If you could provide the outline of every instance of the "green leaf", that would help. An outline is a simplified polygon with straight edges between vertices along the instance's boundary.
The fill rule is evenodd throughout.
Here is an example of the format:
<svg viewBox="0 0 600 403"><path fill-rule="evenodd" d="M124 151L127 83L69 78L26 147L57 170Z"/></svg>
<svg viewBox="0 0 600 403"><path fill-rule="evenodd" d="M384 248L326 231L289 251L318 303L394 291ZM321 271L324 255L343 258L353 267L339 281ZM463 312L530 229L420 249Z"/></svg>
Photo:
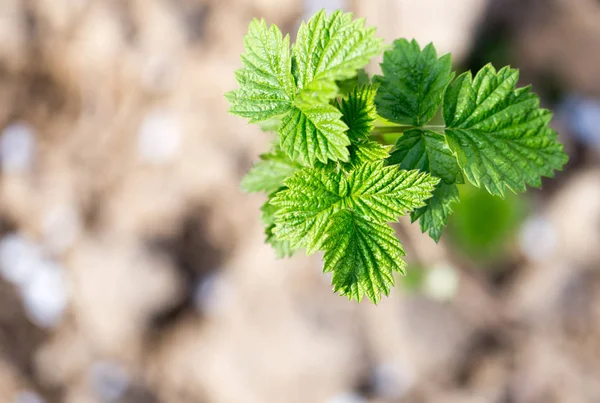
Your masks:
<svg viewBox="0 0 600 403"><path fill-rule="evenodd" d="M463 183L463 179L461 170L454 155L446 143L443 135L429 130L419 129L415 129L404 132L399 138L396 143L395 148L388 159L388 164L399 164L402 169L418 169L424 172L428 172L435 176L440 177L444 182L449 184L456 183Z"/></svg>
<svg viewBox="0 0 600 403"><path fill-rule="evenodd" d="M515 192L526 191L526 185L537 187L541 186L541 176L553 177L554 171L561 169L568 159L561 144L557 140L557 133L548 127L552 114L549 110L539 108L539 98L526 87L517 89L518 71L506 67L497 72L491 65L486 65L473 79L469 71L458 77L448 88L445 95L443 113L447 128L446 135L448 144L457 157L459 164L468 180L476 186L485 188L493 195L504 196L507 188Z"/></svg>
<svg viewBox="0 0 600 403"><path fill-rule="evenodd" d="M367 162L373 162L385 159L389 156L389 147L373 141L367 140L362 140L354 143L349 147L350 155L350 165L355 167L363 164Z"/></svg>
<svg viewBox="0 0 600 403"><path fill-rule="evenodd" d="M382 49L382 40L375 37L375 28L365 28L363 19L352 20L352 13L343 13L339 10L332 13L328 16L325 11L321 10L306 23L302 23L299 29L296 41L292 50L295 59L294 72L298 88L304 88L313 81L328 81L341 80L353 77L357 70L365 66L372 57L380 53Z"/></svg>
<svg viewBox="0 0 600 403"><path fill-rule="evenodd" d="M356 87L370 84L371 80L368 74L364 68L357 70L356 75L350 78L336 81L336 84L339 89L339 93L344 97L347 97Z"/></svg>
<svg viewBox="0 0 600 403"><path fill-rule="evenodd" d="M435 176L439 177L443 180L437 185L432 197L427 200L426 206L412 212L410 217L413 222L420 218L420 225L422 232L427 232L438 243L443 228L447 223L448 217L452 211L451 206L458 198L458 190L455 183L463 183L463 177L455 157L445 142L444 137L438 133L428 130L416 129L405 132L397 141L396 148L391 154L387 161L388 164L397 164L403 169L417 169L423 172L428 172Z"/></svg>
<svg viewBox="0 0 600 403"><path fill-rule="evenodd" d="M250 119L251 123L265 121L288 111L296 94L296 86L291 70L292 61L289 43L289 36L283 37L281 32L274 24L268 28L264 20L259 21L255 19L250 24L248 33L245 37L244 41L246 52L241 56L243 67L235 72L240 88L227 93L226 97L232 104L230 113Z"/></svg>
<svg viewBox="0 0 600 403"><path fill-rule="evenodd" d="M371 133L374 127L374 123L377 117L374 102L377 89L375 86L359 86L350 92L347 98L341 100L338 105L339 109L342 113L342 120L349 128L346 134L352 143L362 140L368 140Z"/></svg>
<svg viewBox="0 0 600 403"><path fill-rule="evenodd" d="M320 248L329 219L332 214L340 210L343 206L341 201L347 194L348 189L346 177L339 171L334 171L328 168L304 168L285 181L287 188L275 194L271 201L272 205L278 208L275 218L276 227L273 231L275 235L281 239L289 240L293 248L306 247L308 254L312 253Z"/></svg>
<svg viewBox="0 0 600 403"><path fill-rule="evenodd" d="M380 83L376 99L377 111L383 117L396 123L420 126L430 121L434 116L441 104L444 91L454 76L451 70L451 55L447 54L438 59L436 51L432 44L427 45L422 51L416 41L409 42L403 38L395 41L392 49L385 52L383 61L381 65L383 76L376 76L374 81Z"/></svg>
<svg viewBox="0 0 600 403"><path fill-rule="evenodd" d="M343 114L342 120L349 128L347 134L352 144L349 149L350 155L350 166L357 166L370 161L377 161L385 158L389 155L388 147L369 140L369 136L374 127L374 124L377 117L374 102L377 87L370 85L356 87L349 92L347 98L341 99L338 103L338 107Z"/></svg>
<svg viewBox="0 0 600 403"><path fill-rule="evenodd" d="M283 117L279 132L281 149L287 153L293 160L309 166L314 166L317 160L325 164L330 159L336 161L348 161L349 153L347 146L351 144L345 132L348 128L341 120L341 112L333 106L328 104L313 104L302 101L292 108L290 112Z"/></svg>
<svg viewBox="0 0 600 403"><path fill-rule="evenodd" d="M347 174L337 169L326 168L304 168L285 181L286 189L278 192L270 203L279 208L275 218L276 226L274 232L280 239L290 240L293 247L306 247L309 254L321 248L327 226L332 215L343 209L352 209L355 213L380 223L394 221L400 216L425 205L424 201L430 197L439 179L417 171L405 171L396 166L383 166L383 161L365 163Z"/></svg>
<svg viewBox="0 0 600 403"><path fill-rule="evenodd" d="M430 237L437 243L440 239L442 232L448 221L448 218L452 212L452 205L459 200L459 193L456 184L447 184L440 182L437 186L431 198L427 201L427 205L411 213L411 221L413 222L419 219L422 233L429 232Z"/></svg>
<svg viewBox="0 0 600 403"><path fill-rule="evenodd" d="M378 222L385 222L396 221L398 217L425 205L425 202L430 196L440 179L415 170L408 171L402 170L397 166L384 166L384 161L366 163L349 173L348 178L349 195L348 200L354 210L362 215L367 216Z"/></svg>
<svg viewBox="0 0 600 403"><path fill-rule="evenodd" d="M393 272L404 273L405 263L403 257L405 253L399 240L395 237L394 232L390 225L377 223L347 210L342 210L331 217L327 230L327 238L324 244L324 272L333 272L332 284L335 291L359 302L365 295L375 303L379 302L382 293L389 296L390 286L394 285Z"/></svg>
<svg viewBox="0 0 600 403"><path fill-rule="evenodd" d="M292 248L290 242L286 240L280 240L273 232L275 225L274 218L277 208L267 201L261 208L262 213L260 218L265 226L265 233L266 237L265 242L271 245L274 250L276 257L279 258L291 257L295 253L296 249Z"/></svg>
<svg viewBox="0 0 600 403"><path fill-rule="evenodd" d="M268 194L273 193L283 186L283 181L302 167L299 164L295 163L284 153L278 150L260 156L261 161L257 162L244 177L241 184L242 189L247 192L258 192L263 191Z"/></svg>

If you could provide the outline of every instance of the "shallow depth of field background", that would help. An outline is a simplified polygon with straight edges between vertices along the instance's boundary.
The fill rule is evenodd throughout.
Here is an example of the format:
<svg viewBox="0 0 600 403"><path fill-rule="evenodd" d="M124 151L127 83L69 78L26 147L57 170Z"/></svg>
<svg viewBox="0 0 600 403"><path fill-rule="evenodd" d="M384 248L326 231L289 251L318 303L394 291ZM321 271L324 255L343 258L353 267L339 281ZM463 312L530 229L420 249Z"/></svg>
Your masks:
<svg viewBox="0 0 600 403"><path fill-rule="evenodd" d="M0 402L37 403L393 403L583 403L600 401L600 3L595 0L329 0L0 0ZM407 250L409 273L380 305L350 302L332 293L318 254L277 261L263 239L258 209L264 197L244 194L238 188L240 179L267 145L270 137L228 113L223 93L235 87L233 71L240 66L241 41L251 18L259 16L293 34L299 23L320 8L343 8L365 17L389 43L396 37L416 38L423 45L433 40L440 53L453 52L456 70L477 69L487 62L521 68L522 85L531 83L545 106L555 110L554 125L571 158L567 167L541 189L499 200L466 185L461 188L463 200L438 246L405 219L396 228Z"/></svg>

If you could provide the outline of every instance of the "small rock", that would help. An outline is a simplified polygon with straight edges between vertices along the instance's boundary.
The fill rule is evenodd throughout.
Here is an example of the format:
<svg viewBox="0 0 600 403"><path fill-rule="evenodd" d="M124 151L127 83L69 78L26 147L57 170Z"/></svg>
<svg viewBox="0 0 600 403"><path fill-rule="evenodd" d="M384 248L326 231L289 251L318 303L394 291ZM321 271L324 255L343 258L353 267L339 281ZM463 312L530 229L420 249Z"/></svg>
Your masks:
<svg viewBox="0 0 600 403"><path fill-rule="evenodd" d="M53 262L46 260L40 260L37 265L34 276L20 288L27 315L32 322L41 327L54 327L59 324L68 303L68 292L64 277L63 268Z"/></svg>
<svg viewBox="0 0 600 403"><path fill-rule="evenodd" d="M24 123L14 123L5 128L0 136L0 158L2 171L7 174L20 174L30 172L34 163L36 146L35 132L31 127Z"/></svg>
<svg viewBox="0 0 600 403"><path fill-rule="evenodd" d="M45 403L45 400L38 394L32 391L26 390L18 393L15 398L15 403Z"/></svg>
<svg viewBox="0 0 600 403"><path fill-rule="evenodd" d="M440 301L447 301L453 298L457 292L459 281L458 274L453 266L446 264L439 264L430 269L426 274L425 280L423 286L423 290L424 294L433 299Z"/></svg>
<svg viewBox="0 0 600 403"><path fill-rule="evenodd" d="M545 259L551 259L558 243L558 239L556 228L545 218L537 216L528 218L521 229L519 240L520 248L523 254L533 261L541 261Z"/></svg>
<svg viewBox="0 0 600 403"><path fill-rule="evenodd" d="M47 252L51 254L58 254L63 252L69 248L75 241L79 235L81 228L81 224L80 217L76 209L70 205L58 205L50 209L46 214L43 220L44 245Z"/></svg>
<svg viewBox="0 0 600 403"><path fill-rule="evenodd" d="M35 275L42 259L41 250L39 246L30 240L16 233L12 233L7 235L0 240L0 272L6 280L18 286L22 286L28 283Z"/></svg>
<svg viewBox="0 0 600 403"><path fill-rule="evenodd" d="M340 394L339 394L330 399L325 402L327 403L367 403L367 400L363 397L355 393L345 392Z"/></svg>
<svg viewBox="0 0 600 403"><path fill-rule="evenodd" d="M121 366L115 363L107 361L98 361L93 364L90 371L91 382L94 390L98 396L105 401L114 401L122 398L129 388L130 378L126 370Z"/></svg>
<svg viewBox="0 0 600 403"><path fill-rule="evenodd" d="M153 111L145 117L140 128L138 138L138 148L141 159L147 162L155 164L161 164L170 162L176 157L180 150L182 131L180 122L170 114L164 111Z"/></svg>

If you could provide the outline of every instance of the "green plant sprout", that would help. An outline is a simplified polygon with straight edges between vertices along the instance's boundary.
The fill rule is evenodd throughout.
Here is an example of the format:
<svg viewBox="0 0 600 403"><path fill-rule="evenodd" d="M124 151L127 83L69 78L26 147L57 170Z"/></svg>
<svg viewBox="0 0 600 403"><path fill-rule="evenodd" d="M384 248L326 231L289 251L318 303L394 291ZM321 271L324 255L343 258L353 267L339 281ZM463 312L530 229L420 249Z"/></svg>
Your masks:
<svg viewBox="0 0 600 403"><path fill-rule="evenodd" d="M290 256L301 247L309 254L323 250L324 272L332 272L333 291L360 301L365 295L375 303L394 286L394 272L405 273L404 250L390 223L407 214L437 242L459 195L457 186L466 180L494 195L504 197L507 191L524 192L527 186L541 187L541 176L552 177L555 170L560 170L568 159L555 131L548 127L553 113L539 107L539 99L528 87L516 88L519 72L506 66L498 71L489 63L474 76L469 71L455 78L450 54L439 57L432 43L421 49L416 41L396 40L391 47L385 47L373 28L366 28L363 20L339 11L328 14L322 10L300 26L295 44L274 25L268 26L263 19L252 21L244 41L246 51L241 57L243 67L235 72L240 88L225 94L231 105L231 112L276 133L276 140L268 153L262 155L243 180L242 188L249 192L265 192L268 198L262 209L262 219L266 228L266 242L273 246L278 257ZM363 69L373 57L384 51L382 74L370 79ZM390 133L400 134L393 146L384 144Z"/></svg>

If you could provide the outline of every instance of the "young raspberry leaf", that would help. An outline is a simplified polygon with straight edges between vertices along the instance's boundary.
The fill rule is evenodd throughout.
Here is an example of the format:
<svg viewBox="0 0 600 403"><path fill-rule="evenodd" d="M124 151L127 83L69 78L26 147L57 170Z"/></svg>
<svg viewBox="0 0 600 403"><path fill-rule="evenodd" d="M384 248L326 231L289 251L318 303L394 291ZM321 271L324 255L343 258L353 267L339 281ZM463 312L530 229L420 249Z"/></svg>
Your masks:
<svg viewBox="0 0 600 403"><path fill-rule="evenodd" d="M350 78L336 81L336 83L339 92L342 97L347 97L356 87L371 84L371 79L364 68L357 70L356 75Z"/></svg>
<svg viewBox="0 0 600 403"><path fill-rule="evenodd" d="M305 168L299 171L289 178L284 183L287 188L275 194L270 203L277 208L273 233L280 239L289 240L293 248L305 247L309 254L319 249L324 238L326 227L331 216L343 207L342 199L347 196L348 188L347 181L342 172L326 168Z"/></svg>
<svg viewBox="0 0 600 403"><path fill-rule="evenodd" d="M476 186L485 188L493 195L504 196L507 188L515 192L526 191L526 185L537 187L541 186L541 176L553 177L555 170L560 170L568 159L561 144L557 140L557 133L548 127L552 114L549 110L539 108L539 98L530 91L530 87L516 88L519 74L517 70L506 67L497 72L489 63L473 79L470 72L460 75L448 88L445 95L443 113L447 128L445 132L449 146L458 158L458 162L468 180Z"/></svg>
<svg viewBox="0 0 600 403"><path fill-rule="evenodd" d="M296 249L292 248L291 243L286 240L280 240L273 232L275 225L274 217L278 207L274 206L267 201L261 208L261 220L265 227L265 233L266 237L265 242L270 245L274 250L275 254L278 259L292 256L295 253Z"/></svg>
<svg viewBox="0 0 600 403"><path fill-rule="evenodd" d="M447 224L447 220L452 211L451 206L458 198L458 190L455 183L463 183L462 173L455 157L447 145L443 136L433 131L420 129L406 131L396 142L396 148L390 155L387 161L388 164L397 164L403 169L417 169L423 172L427 172L443 180L437 185L432 197L427 200L427 205L411 213L411 218L413 222L419 219L422 232L427 232L438 243L443 227Z"/></svg>
<svg viewBox="0 0 600 403"><path fill-rule="evenodd" d="M440 182L436 187L431 198L427 200L427 205L412 212L411 213L411 222L415 222L419 218L420 228L423 233L428 232L430 237L437 243L441 236L443 228L447 225L448 218L452 212L452 205L459 200L459 193L456 184L448 184Z"/></svg>
<svg viewBox="0 0 600 403"><path fill-rule="evenodd" d="M366 295L374 304L379 302L382 294L389 295L390 287L394 285L393 272L404 273L405 263L403 259L405 253L399 240L395 236L391 225L374 222L349 210L342 210L332 216L327 227L327 237L323 246L325 250L324 259L324 272L333 272L332 283L334 291L359 301Z"/></svg>
<svg viewBox="0 0 600 403"><path fill-rule="evenodd" d="M275 192L283 186L283 181L302 167L290 159L286 154L279 150L260 155L261 160L254 165L245 176L242 181L241 186L243 190L250 193L263 191L268 194Z"/></svg>
<svg viewBox="0 0 600 403"><path fill-rule="evenodd" d="M349 92L346 98L339 101L338 106L343 115L342 120L349 128L347 134L352 144L349 149L350 155L350 165L357 166L369 161L375 161L383 159L387 157L389 153L387 147L368 139L373 129L375 121L377 117L374 102L377 86L366 85L356 87Z"/></svg>
<svg viewBox="0 0 600 403"><path fill-rule="evenodd" d="M288 111L292 106L292 102L296 94L296 85L291 70L292 59L289 43L289 36L283 37L281 31L274 25L268 27L264 20L255 19L250 23L248 32L244 39L246 52L241 56L243 67L235 72L240 88L224 94L232 105L229 113L250 119L250 123L265 121Z"/></svg>
<svg viewBox="0 0 600 403"><path fill-rule="evenodd" d="M349 147L350 157L349 165L355 167L359 166L367 162L373 162L386 159L389 155L389 150L390 146L385 146L374 141L366 140L360 140L355 142Z"/></svg>
<svg viewBox="0 0 600 403"><path fill-rule="evenodd" d="M348 127L347 135L352 143L354 143L360 140L368 140L377 117L374 101L377 90L376 86L359 86L350 91L347 98L343 99L338 103L338 107L342 114L342 120Z"/></svg>
<svg viewBox="0 0 600 403"><path fill-rule="evenodd" d="M325 11L321 10L306 23L302 23L299 29L296 41L292 50L295 59L294 74L299 88L304 88L314 81L331 81L347 79L356 75L356 71L368 64L371 58L382 51L382 39L375 37L375 28L365 28L363 19L352 20L352 13L344 13L338 10L328 16Z"/></svg>
<svg viewBox="0 0 600 403"><path fill-rule="evenodd" d="M306 247L309 254L321 248L327 226L332 215L343 209L350 209L357 214L379 223L395 221L400 216L425 205L425 201L430 197L439 179L417 171L405 171L396 166L383 167L383 161L364 163L347 174L339 170L328 167L320 168L306 168L299 171L283 183L287 188L277 193L270 202L278 208L275 218L276 226L274 232L280 239L290 240L293 247Z"/></svg>
<svg viewBox="0 0 600 403"><path fill-rule="evenodd" d="M440 178L446 183L450 184L455 183L463 183L462 173L455 157L446 143L443 135L430 130L419 129L415 129L404 132L396 142L395 149L390 155L387 162L391 165L399 164L402 169L418 169L424 172L428 172Z"/></svg>
<svg viewBox="0 0 600 403"><path fill-rule="evenodd" d="M385 52L381 68L384 76L375 76L374 81L380 84L375 101L379 115L393 122L418 126L425 124L431 120L441 105L444 92L454 75L451 70L451 55L447 54L439 58L433 45L429 44L422 51L416 41L409 42L405 39L399 39L394 42L392 49Z"/></svg>
<svg viewBox="0 0 600 403"><path fill-rule="evenodd" d="M425 201L430 198L433 191L440 179L415 170L403 170L396 166L384 166L384 161L378 161L363 164L348 174L348 185L349 189L348 202L354 211L377 222L389 222L396 221L398 217L425 205Z"/></svg>
<svg viewBox="0 0 600 403"><path fill-rule="evenodd" d="M336 161L348 161L349 155L348 147L351 143L345 133L348 128L341 120L341 114L337 108L328 104L310 103L301 98L296 101L295 105L283 118L278 132L280 137L280 146L292 159L308 166L313 166L319 161L326 164L329 159Z"/></svg>

